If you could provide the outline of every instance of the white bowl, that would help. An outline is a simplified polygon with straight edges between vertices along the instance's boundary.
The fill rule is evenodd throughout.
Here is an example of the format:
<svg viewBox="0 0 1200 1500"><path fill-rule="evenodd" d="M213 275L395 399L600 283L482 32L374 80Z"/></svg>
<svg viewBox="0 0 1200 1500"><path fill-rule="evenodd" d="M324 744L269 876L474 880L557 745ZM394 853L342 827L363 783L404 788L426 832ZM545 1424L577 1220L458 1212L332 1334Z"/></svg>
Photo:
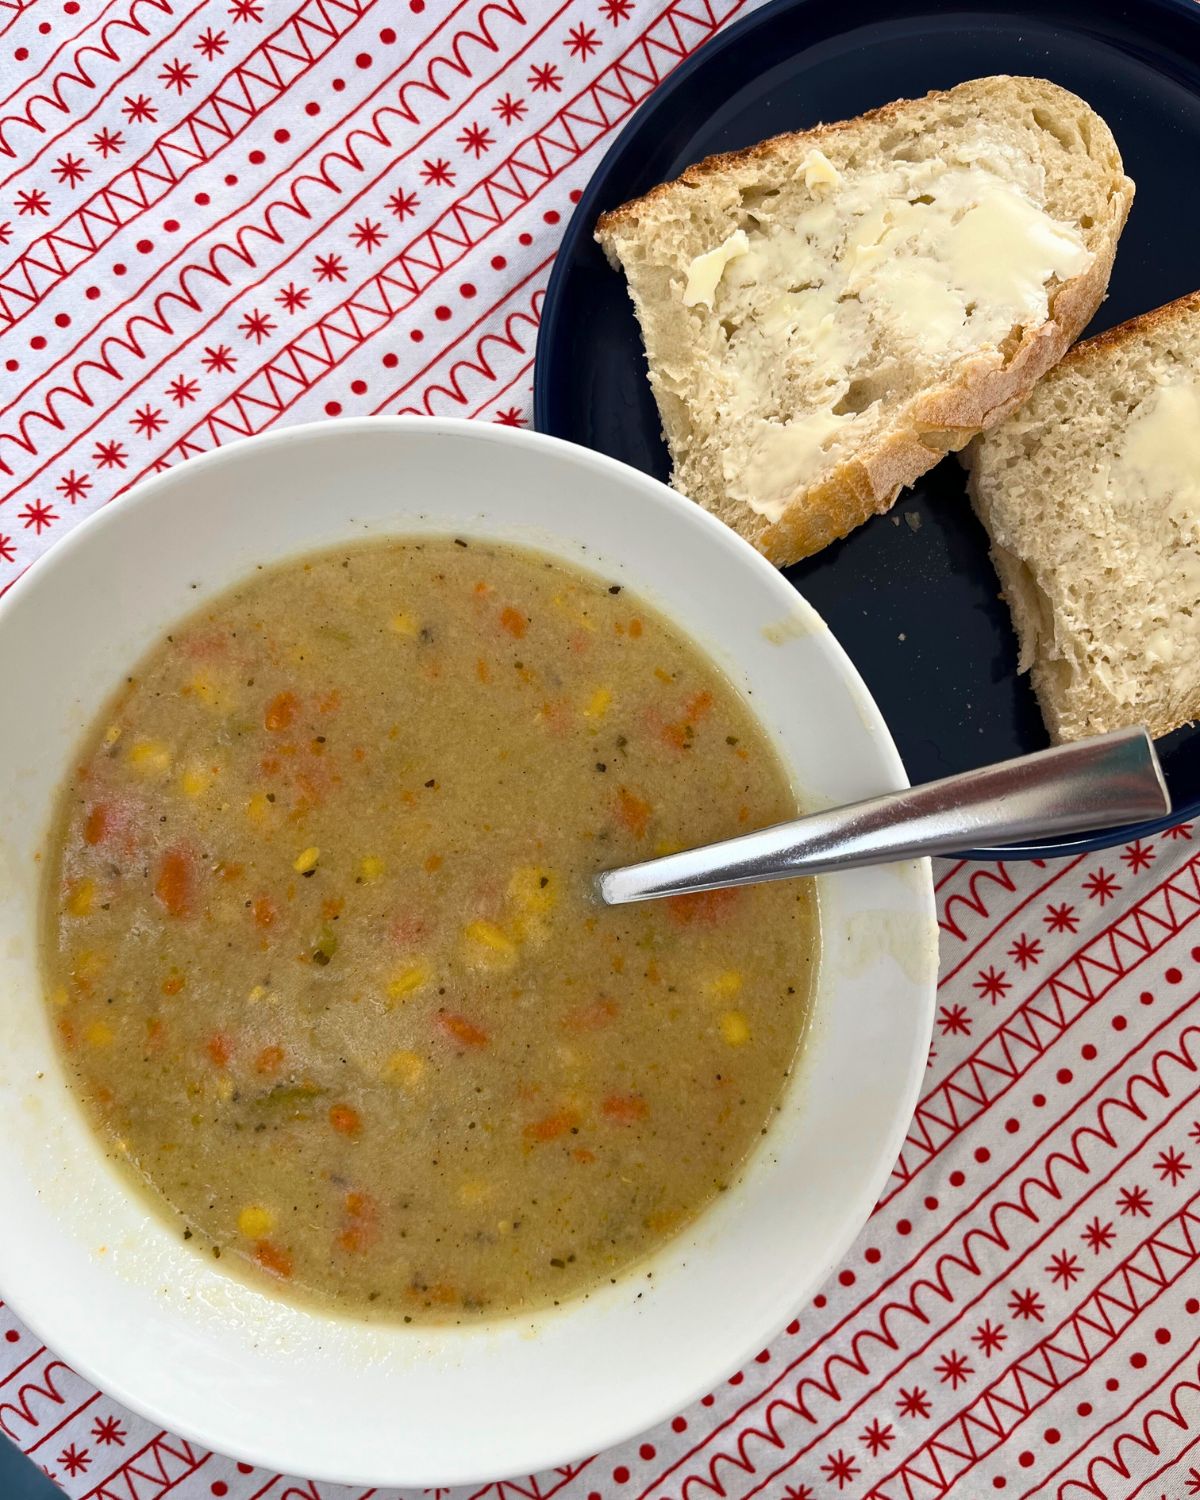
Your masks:
<svg viewBox="0 0 1200 1500"><path fill-rule="evenodd" d="M150 480L53 548L0 602L0 785L0 1206L0 1293L44 1340L90 1380L163 1426L224 1452L281 1471L366 1485L445 1485L531 1472L601 1449L675 1413L757 1352L830 1273L870 1213L900 1149L924 1068L933 1010L937 938L928 862L848 873L820 880L823 945L811 1032L779 1117L739 1184L637 1273L583 1302L533 1317L444 1332L366 1325L303 1312L226 1276L184 1245L114 1174L66 1091L38 989L39 860L54 798L82 734L129 666L177 620L263 562L382 533L451 532L533 545L628 584L692 635L748 694L810 806L846 801L906 785L898 754L862 682L819 618L759 554L703 511L630 468L555 440L467 422L383 418L315 424L236 444Z"/></svg>

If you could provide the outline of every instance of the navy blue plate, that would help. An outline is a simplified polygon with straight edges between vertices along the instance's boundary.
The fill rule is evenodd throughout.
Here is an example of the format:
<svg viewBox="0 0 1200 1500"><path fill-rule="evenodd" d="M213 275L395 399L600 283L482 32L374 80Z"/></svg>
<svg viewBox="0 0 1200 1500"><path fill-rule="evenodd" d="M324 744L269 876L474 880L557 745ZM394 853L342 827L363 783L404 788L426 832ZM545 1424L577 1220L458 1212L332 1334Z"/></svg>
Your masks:
<svg viewBox="0 0 1200 1500"><path fill-rule="evenodd" d="M591 236L596 217L705 156L981 76L1000 72L1050 78L1088 100L1109 122L1138 191L1117 257L1109 295L1089 331L1096 332L1200 287L1200 191L1187 187L1200 156L1200 7L1195 0L1055 0L1029 7L975 0L947 9L901 0L775 0L715 37L657 88L601 162L566 231L545 300L535 358L535 424L537 429L597 449L666 481L670 466L645 372L640 336L621 276L610 269ZM786 574L825 618L860 670L891 728L912 780L919 782L1042 747L1048 742L1028 679L1017 675L1015 640L988 557L985 536L965 500L962 470L949 458L900 497L895 508ZM1200 728L1186 728L1158 743L1176 812L1170 820L1018 847L975 850L975 858L1055 857L1111 846L1200 815Z"/></svg>

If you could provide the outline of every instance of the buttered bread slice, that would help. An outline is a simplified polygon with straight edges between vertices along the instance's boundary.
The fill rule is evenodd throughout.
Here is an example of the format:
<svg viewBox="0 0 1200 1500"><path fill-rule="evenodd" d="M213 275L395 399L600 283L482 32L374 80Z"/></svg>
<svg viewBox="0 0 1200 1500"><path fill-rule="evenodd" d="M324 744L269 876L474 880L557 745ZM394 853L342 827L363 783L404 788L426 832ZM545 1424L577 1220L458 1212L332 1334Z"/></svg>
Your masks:
<svg viewBox="0 0 1200 1500"><path fill-rule="evenodd" d="M595 237L626 276L643 334L651 382L673 460L672 484L726 521L778 565L809 555L891 505L900 489L1015 406L1081 331L1102 299L1134 190L1107 125L1081 99L1045 80L995 76L701 162L674 180L600 218Z"/></svg>
<svg viewBox="0 0 1200 1500"><path fill-rule="evenodd" d="M1020 668L1029 669L1050 734L1058 742L1141 722L1157 737L1200 716L1200 293L1195 293L1076 346L1015 412L967 451L972 500L991 537L992 554L1020 641Z"/></svg>

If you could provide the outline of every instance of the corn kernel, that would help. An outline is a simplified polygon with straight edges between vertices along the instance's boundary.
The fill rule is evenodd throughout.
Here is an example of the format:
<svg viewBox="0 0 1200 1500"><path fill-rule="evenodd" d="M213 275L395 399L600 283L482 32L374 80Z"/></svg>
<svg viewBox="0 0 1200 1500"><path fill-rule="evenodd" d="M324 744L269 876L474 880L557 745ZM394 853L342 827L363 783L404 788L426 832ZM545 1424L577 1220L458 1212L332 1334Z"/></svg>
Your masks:
<svg viewBox="0 0 1200 1500"><path fill-rule="evenodd" d="M57 986L51 991L50 998L51 1004L60 1008L67 1006L70 999L69 992L65 986Z"/></svg>
<svg viewBox="0 0 1200 1500"><path fill-rule="evenodd" d="M194 697L207 707L219 712L228 710L232 705L234 700L227 684L219 682L206 672L198 672L184 686L184 693Z"/></svg>
<svg viewBox="0 0 1200 1500"><path fill-rule="evenodd" d="M719 1026L722 1037L729 1046L738 1046L743 1045L750 1040L750 1031L748 1023L744 1015L739 1011L726 1011L720 1018Z"/></svg>
<svg viewBox="0 0 1200 1500"><path fill-rule="evenodd" d="M111 1046L114 1040L114 1034L112 1029L105 1021L94 1021L87 1026L84 1033L86 1041L91 1045L100 1048L105 1048Z"/></svg>
<svg viewBox="0 0 1200 1500"><path fill-rule="evenodd" d="M80 986L85 988L107 968L109 959L105 953L93 950L82 950L77 955L72 965L71 976Z"/></svg>
<svg viewBox="0 0 1200 1500"><path fill-rule="evenodd" d="M491 1194L491 1188L489 1184L480 1179L467 1179L460 1186L458 1192L459 1201L465 1205L476 1205L482 1203Z"/></svg>
<svg viewBox="0 0 1200 1500"><path fill-rule="evenodd" d="M465 933L470 943L506 959L516 958L516 945L506 933L494 922L481 919L466 924Z"/></svg>
<svg viewBox="0 0 1200 1500"><path fill-rule="evenodd" d="M120 738L122 733L121 727L116 724L110 724L106 729L103 738L103 742L105 746L110 747L116 744Z"/></svg>
<svg viewBox="0 0 1200 1500"><path fill-rule="evenodd" d="M421 962L398 973L386 986L386 992L390 1000L395 1001L401 1000L422 987L429 981L431 974L429 967Z"/></svg>
<svg viewBox="0 0 1200 1500"><path fill-rule="evenodd" d="M660 839L654 847L654 854L658 857L662 857L683 851L684 845L678 842L665 839Z"/></svg>
<svg viewBox="0 0 1200 1500"><path fill-rule="evenodd" d="M252 795L247 802L245 809L246 815L251 822L260 825L266 822L271 812L271 806L265 794L259 792Z"/></svg>
<svg viewBox="0 0 1200 1500"><path fill-rule="evenodd" d="M743 984L743 978L740 972L735 970L726 970L717 974L710 982L708 986L709 992L713 995L720 998L731 998L741 991Z"/></svg>
<svg viewBox="0 0 1200 1500"><path fill-rule="evenodd" d="M390 621L390 627L393 632L402 636L409 637L416 636L418 629L418 622L412 614L403 611L394 615Z"/></svg>
<svg viewBox="0 0 1200 1500"><path fill-rule="evenodd" d="M237 1222L238 1232L250 1240L258 1240L268 1237L274 1226L274 1216L265 1208L258 1205L246 1205L239 1213Z"/></svg>
<svg viewBox="0 0 1200 1500"><path fill-rule="evenodd" d="M183 772L180 779L180 787L183 794L191 798L198 798L212 785L214 778L213 774L209 768L199 765L191 765Z"/></svg>
<svg viewBox="0 0 1200 1500"><path fill-rule="evenodd" d="M252 1004L258 1004L269 998L270 992L267 987L261 984L256 984L249 992L247 996L247 1001Z"/></svg>
<svg viewBox="0 0 1200 1500"><path fill-rule="evenodd" d="M410 1050L401 1050L392 1054L385 1066L384 1073L386 1078L405 1087L414 1087L420 1082L425 1070L425 1063L418 1054Z"/></svg>
<svg viewBox="0 0 1200 1500"><path fill-rule="evenodd" d="M143 740L132 745L127 754L128 765L140 774L152 777L163 777L171 770L172 758L169 748L161 741Z"/></svg>
<svg viewBox="0 0 1200 1500"><path fill-rule="evenodd" d="M68 914L75 917L85 917L91 913L95 905L96 887L94 881L86 877L72 883L66 904Z"/></svg>
<svg viewBox="0 0 1200 1500"><path fill-rule="evenodd" d="M314 869L318 862L321 850L316 846L310 846L301 852L293 862L293 869L298 873L303 875Z"/></svg>
<svg viewBox="0 0 1200 1500"><path fill-rule="evenodd" d="M232 1098L234 1091L234 1084L232 1078L226 1073L222 1073L217 1079L214 1086L217 1097L223 1102L227 1102Z"/></svg>
<svg viewBox="0 0 1200 1500"><path fill-rule="evenodd" d="M364 882L372 882L380 878L385 870L385 863L381 858L374 856L367 856L362 861L360 867L360 876Z"/></svg>
<svg viewBox="0 0 1200 1500"><path fill-rule="evenodd" d="M593 692L583 711L585 718L596 719L603 717L607 712L612 702L612 692L606 688L599 688Z"/></svg>

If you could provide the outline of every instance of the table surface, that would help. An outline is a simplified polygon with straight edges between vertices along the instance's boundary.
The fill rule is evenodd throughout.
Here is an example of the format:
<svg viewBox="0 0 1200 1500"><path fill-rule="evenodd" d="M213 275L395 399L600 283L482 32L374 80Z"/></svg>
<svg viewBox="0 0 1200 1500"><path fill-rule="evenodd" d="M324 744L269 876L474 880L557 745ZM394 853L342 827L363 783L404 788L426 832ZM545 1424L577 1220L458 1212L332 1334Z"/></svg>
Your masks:
<svg viewBox="0 0 1200 1500"><path fill-rule="evenodd" d="M268 0L0 0L0 154L0 590L77 522L146 474L255 430L339 413L421 412L525 424L538 315L557 238L601 152L657 80L747 5L730 0ZM750 1500L980 1500L983 1496L1174 1500L1200 1494L1200 1031L1194 1025L1200 956L1200 845L1189 826L1099 854L1049 865L936 866L943 969L925 1092L891 1180L862 1236L820 1294L742 1371L651 1433L557 1471L475 1489L478 1500ZM0 1304L0 1500L27 1500L6 1436L77 1500L363 1500L360 1491L254 1471L152 1427L89 1386Z"/></svg>

